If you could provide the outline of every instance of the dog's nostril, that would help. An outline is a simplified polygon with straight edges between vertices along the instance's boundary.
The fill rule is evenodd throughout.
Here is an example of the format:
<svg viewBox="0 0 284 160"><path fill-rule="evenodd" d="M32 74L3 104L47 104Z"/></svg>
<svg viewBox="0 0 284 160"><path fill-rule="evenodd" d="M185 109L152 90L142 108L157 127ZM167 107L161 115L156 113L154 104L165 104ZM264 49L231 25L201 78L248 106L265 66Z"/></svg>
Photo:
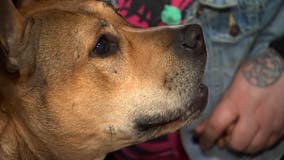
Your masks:
<svg viewBox="0 0 284 160"><path fill-rule="evenodd" d="M198 34L196 37L197 42L198 41L202 41L202 37L201 34Z"/></svg>
<svg viewBox="0 0 284 160"><path fill-rule="evenodd" d="M189 48L193 49L196 48L197 44L197 42L193 41L189 41L184 43L181 45L185 48Z"/></svg>
<svg viewBox="0 0 284 160"><path fill-rule="evenodd" d="M198 25L189 25L188 27L187 25L184 35L184 39L182 45L184 48L188 48L193 49L197 48L203 45L203 40L201 27Z"/></svg>

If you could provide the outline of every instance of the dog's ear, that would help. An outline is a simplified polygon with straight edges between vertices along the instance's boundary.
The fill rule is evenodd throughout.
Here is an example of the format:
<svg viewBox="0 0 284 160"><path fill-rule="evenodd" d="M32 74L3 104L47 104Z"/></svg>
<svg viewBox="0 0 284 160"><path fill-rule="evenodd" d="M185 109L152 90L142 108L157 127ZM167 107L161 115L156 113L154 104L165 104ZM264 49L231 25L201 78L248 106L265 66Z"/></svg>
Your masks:
<svg viewBox="0 0 284 160"><path fill-rule="evenodd" d="M13 57L12 53L13 47L17 46L17 43L19 43L21 39L23 33L24 27L24 18L18 11L13 4L11 0L1 0L0 11L0 23L1 21L0 28L0 63L1 70L13 74L18 72L19 68L17 60Z"/></svg>

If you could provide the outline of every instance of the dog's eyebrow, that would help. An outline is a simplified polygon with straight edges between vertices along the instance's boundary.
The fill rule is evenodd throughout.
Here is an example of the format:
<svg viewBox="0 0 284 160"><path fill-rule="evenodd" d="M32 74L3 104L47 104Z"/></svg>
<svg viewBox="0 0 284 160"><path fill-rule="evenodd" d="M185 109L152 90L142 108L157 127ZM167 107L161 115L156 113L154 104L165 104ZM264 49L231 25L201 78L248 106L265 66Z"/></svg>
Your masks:
<svg viewBox="0 0 284 160"><path fill-rule="evenodd" d="M80 8L78 13L77 11L76 13L76 11L72 13L78 14L79 13L85 15L94 17L98 17L98 15L99 13L94 11L90 11Z"/></svg>

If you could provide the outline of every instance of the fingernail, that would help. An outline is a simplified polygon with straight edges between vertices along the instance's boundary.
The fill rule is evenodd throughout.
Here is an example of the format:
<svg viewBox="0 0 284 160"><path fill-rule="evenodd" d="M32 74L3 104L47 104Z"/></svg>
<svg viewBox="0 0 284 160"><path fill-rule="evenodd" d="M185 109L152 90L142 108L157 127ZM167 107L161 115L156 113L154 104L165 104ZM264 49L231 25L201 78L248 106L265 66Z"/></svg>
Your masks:
<svg viewBox="0 0 284 160"><path fill-rule="evenodd" d="M217 144L218 144L219 148L222 149L225 147L225 140L224 139L220 139Z"/></svg>

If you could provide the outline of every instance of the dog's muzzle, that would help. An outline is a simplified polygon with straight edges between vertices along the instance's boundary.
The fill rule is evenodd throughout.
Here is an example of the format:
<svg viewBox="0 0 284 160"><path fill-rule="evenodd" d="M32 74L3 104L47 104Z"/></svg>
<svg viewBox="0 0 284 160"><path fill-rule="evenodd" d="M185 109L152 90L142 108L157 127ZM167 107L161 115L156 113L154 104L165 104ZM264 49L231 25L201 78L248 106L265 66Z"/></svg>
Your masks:
<svg viewBox="0 0 284 160"><path fill-rule="evenodd" d="M139 115L133 120L134 127L138 134L147 132L148 133L156 130L163 126L167 126L170 124L183 124L183 122L189 122L197 118L201 113L204 109L207 103L208 95L208 88L201 83L203 76L207 59L207 55L205 45L202 29L199 25L195 24L175 28L171 28L167 30L172 38L171 39L173 46L174 53L178 60L176 64L177 67L173 73L180 73L178 74L173 74L179 76L169 76L171 80L166 82L167 90L169 85L171 89L169 92L174 92L178 95L183 99L182 105L171 110L166 111L152 115ZM192 85L187 85L188 83L192 83ZM193 88L186 88L191 87Z"/></svg>

